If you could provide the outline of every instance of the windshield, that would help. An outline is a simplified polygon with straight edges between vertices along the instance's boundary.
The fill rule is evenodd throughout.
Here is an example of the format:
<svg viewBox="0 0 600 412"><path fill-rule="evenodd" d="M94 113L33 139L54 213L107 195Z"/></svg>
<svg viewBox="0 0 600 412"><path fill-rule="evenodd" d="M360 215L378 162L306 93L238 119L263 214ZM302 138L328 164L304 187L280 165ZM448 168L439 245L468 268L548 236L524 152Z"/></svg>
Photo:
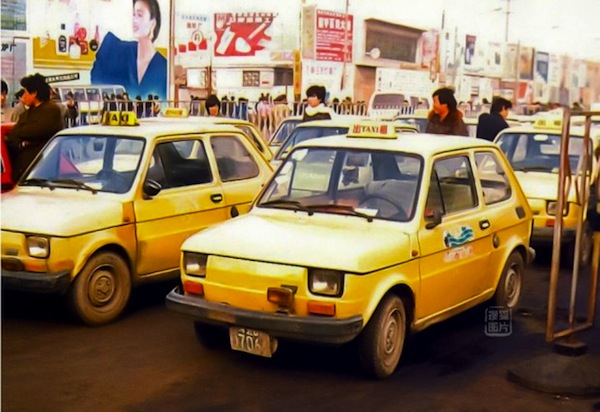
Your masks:
<svg viewBox="0 0 600 412"><path fill-rule="evenodd" d="M336 127L315 126L311 127L301 127L295 128L285 141L274 158L281 161L293 147L302 142L313 138L317 138L334 135L347 134L349 127Z"/></svg>
<svg viewBox="0 0 600 412"><path fill-rule="evenodd" d="M500 135L496 141L509 160L514 170L519 171L538 171L552 173L558 173L560 164L561 136L558 134L550 134L530 132L531 133L507 133ZM583 138L576 136L570 136L569 141L569 158L571 170L574 174L577 170L579 159L582 153L583 145Z"/></svg>
<svg viewBox="0 0 600 412"><path fill-rule="evenodd" d="M269 143L270 145L275 146L280 146L284 141L291 133L294 129L301 121L299 118L295 120L291 120L283 121L279 126L275 132Z"/></svg>
<svg viewBox="0 0 600 412"><path fill-rule="evenodd" d="M90 135L71 135L69 136L59 136L53 139L45 149L33 168L21 181L20 185L40 185L50 187L71 187L101 192L124 193L129 190L137 173L145 145L144 140L140 139L112 136Z"/></svg>
<svg viewBox="0 0 600 412"><path fill-rule="evenodd" d="M287 209L306 212L310 215L314 213L350 214L370 219L380 219L405 222L411 220L415 213L421 179L423 161L421 157L395 152L386 152L363 149L303 148L293 151L269 183L267 188L257 203L258 207Z"/></svg>

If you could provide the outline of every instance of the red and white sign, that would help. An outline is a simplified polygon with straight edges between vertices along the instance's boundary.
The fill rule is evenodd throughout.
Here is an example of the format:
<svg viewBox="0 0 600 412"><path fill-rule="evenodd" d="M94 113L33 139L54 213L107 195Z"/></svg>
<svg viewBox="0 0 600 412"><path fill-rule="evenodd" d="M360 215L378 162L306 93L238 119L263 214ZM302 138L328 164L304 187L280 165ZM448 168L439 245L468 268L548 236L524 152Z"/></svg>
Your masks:
<svg viewBox="0 0 600 412"><path fill-rule="evenodd" d="M271 35L266 33L271 26L277 14L264 12L250 12L248 13L216 13L214 16L214 27L216 38L214 44L214 55L218 57L247 56L255 56L257 52L263 50L268 47L271 40Z"/></svg>
<svg viewBox="0 0 600 412"><path fill-rule="evenodd" d="M347 62L352 62L353 26L353 15L336 12L321 10L316 10L316 60L324 61Z"/></svg>

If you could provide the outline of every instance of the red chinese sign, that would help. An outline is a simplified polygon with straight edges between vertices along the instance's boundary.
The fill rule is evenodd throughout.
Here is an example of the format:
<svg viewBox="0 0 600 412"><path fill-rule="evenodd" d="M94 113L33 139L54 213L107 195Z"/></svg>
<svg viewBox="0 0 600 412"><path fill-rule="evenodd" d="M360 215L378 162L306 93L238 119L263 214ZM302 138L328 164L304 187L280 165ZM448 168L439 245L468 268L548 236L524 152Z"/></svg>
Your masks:
<svg viewBox="0 0 600 412"><path fill-rule="evenodd" d="M353 26L353 15L323 10L316 10L316 60L325 61L348 62L352 62Z"/></svg>
<svg viewBox="0 0 600 412"><path fill-rule="evenodd" d="M214 44L214 56L255 56L256 52L266 48L271 40L271 36L265 32L270 28L277 13L272 13L251 12L249 13L216 13L214 17L214 27L216 38Z"/></svg>

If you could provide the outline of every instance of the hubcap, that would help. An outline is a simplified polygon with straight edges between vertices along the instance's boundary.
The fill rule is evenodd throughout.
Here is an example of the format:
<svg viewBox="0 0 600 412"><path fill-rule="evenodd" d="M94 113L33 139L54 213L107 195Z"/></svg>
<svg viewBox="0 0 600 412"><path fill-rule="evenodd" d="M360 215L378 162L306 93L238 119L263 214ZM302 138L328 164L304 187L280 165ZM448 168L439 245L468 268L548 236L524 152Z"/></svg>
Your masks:
<svg viewBox="0 0 600 412"><path fill-rule="evenodd" d="M107 267L100 267L91 276L88 286L88 295L91 303L95 306L102 306L111 300L115 293L115 281L113 272Z"/></svg>
<svg viewBox="0 0 600 412"><path fill-rule="evenodd" d="M506 298L506 307L513 307L516 303L519 297L520 291L520 275L517 270L512 267L508 271L505 284Z"/></svg>
<svg viewBox="0 0 600 412"><path fill-rule="evenodd" d="M402 318L398 310L394 310L389 316L386 324L383 339L383 349L386 363L389 363L393 361L399 349L399 343L402 338L402 325L401 327Z"/></svg>

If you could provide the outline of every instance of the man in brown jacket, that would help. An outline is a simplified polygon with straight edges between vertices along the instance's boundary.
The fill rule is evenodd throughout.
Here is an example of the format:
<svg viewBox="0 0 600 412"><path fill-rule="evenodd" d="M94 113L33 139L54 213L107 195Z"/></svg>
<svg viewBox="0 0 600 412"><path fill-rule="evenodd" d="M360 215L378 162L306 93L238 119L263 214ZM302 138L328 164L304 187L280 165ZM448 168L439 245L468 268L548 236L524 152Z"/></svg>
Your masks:
<svg viewBox="0 0 600 412"><path fill-rule="evenodd" d="M435 134L456 135L469 136L468 131L463 119L463 114L457 107L457 102L454 96L454 91L449 88L445 87L437 90L433 93L433 108L428 115L428 123L425 132Z"/></svg>

